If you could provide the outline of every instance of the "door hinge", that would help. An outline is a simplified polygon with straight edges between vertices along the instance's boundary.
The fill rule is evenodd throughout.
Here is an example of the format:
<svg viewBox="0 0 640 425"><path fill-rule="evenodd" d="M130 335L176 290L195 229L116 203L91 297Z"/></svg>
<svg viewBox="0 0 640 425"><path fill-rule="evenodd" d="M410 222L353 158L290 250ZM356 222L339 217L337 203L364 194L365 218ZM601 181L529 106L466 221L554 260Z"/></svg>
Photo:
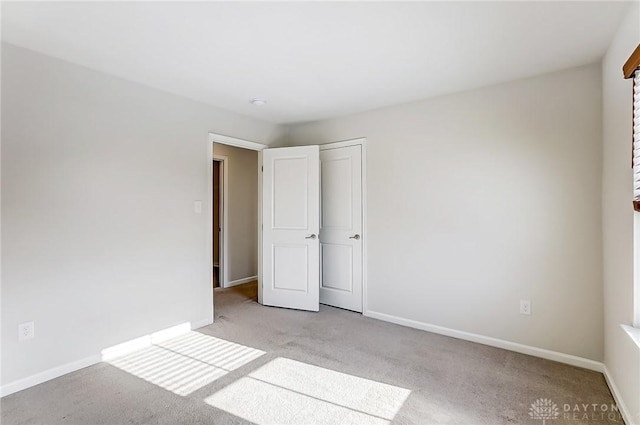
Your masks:
<svg viewBox="0 0 640 425"><path fill-rule="evenodd" d="M263 172L264 171L264 167L262 165L261 167L261 171Z"/></svg>

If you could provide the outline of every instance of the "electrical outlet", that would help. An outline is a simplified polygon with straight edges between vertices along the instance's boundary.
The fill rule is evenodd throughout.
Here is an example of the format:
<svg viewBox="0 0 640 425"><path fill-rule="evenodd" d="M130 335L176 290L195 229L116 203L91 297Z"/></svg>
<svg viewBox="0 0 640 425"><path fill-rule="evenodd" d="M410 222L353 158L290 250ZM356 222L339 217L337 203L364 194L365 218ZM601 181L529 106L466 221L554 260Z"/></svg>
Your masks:
<svg viewBox="0 0 640 425"><path fill-rule="evenodd" d="M520 314L529 315L531 315L531 304L530 300L520 300Z"/></svg>
<svg viewBox="0 0 640 425"><path fill-rule="evenodd" d="M35 337L35 335L34 322L27 322L18 325L18 340L21 341L31 339Z"/></svg>

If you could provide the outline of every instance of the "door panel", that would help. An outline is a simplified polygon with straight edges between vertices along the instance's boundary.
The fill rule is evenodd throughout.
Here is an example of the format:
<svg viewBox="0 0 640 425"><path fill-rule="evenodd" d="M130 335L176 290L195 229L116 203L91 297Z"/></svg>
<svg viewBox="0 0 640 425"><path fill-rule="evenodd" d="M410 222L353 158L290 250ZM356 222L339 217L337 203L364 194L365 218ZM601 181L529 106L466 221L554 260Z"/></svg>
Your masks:
<svg viewBox="0 0 640 425"><path fill-rule="evenodd" d="M268 149L263 150L263 295L262 300L265 305L315 311L319 311L319 287L320 261L319 242L320 200L319 149L317 145L303 147Z"/></svg>
<svg viewBox="0 0 640 425"><path fill-rule="evenodd" d="M320 289L320 302L326 304L355 311L362 312L362 173L361 145L324 150L320 151L322 199L322 224L320 232L322 271Z"/></svg>
<svg viewBox="0 0 640 425"><path fill-rule="evenodd" d="M273 272L273 288L280 290L284 290L308 292L307 270L308 268L308 246L273 245L273 261L274 265Z"/></svg>
<svg viewBox="0 0 640 425"><path fill-rule="evenodd" d="M353 277L351 271L353 264L353 248L348 245L341 245L321 243L322 263L322 287L326 289L337 290L349 292L353 292Z"/></svg>
<svg viewBox="0 0 640 425"><path fill-rule="evenodd" d="M272 163L273 169L273 229L308 229L308 223L309 192L308 171L309 166L307 157L293 157L289 158L274 158Z"/></svg>
<svg viewBox="0 0 640 425"><path fill-rule="evenodd" d="M348 157L333 159L328 158L329 154L322 153L321 158L326 158L322 163L322 170L321 175L325 176L322 180L322 214L321 219L323 228L339 229L340 228L350 230L353 226L352 195L352 185L347 183L353 179L352 159Z"/></svg>

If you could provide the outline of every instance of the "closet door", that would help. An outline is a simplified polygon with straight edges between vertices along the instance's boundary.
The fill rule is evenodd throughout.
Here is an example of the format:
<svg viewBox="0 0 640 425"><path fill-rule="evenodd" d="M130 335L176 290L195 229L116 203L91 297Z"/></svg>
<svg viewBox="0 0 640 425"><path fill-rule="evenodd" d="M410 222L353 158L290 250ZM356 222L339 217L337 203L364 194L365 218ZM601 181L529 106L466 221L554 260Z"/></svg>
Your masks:
<svg viewBox="0 0 640 425"><path fill-rule="evenodd" d="M262 301L264 305L314 311L319 311L320 240L319 242L320 201L319 146L305 146L301 147L267 149L263 150L263 233L262 254L263 258Z"/></svg>
<svg viewBox="0 0 640 425"><path fill-rule="evenodd" d="M362 154L360 145L320 150L321 172L321 227L320 231L321 267L320 298L321 303L362 313L363 255L362 232Z"/></svg>

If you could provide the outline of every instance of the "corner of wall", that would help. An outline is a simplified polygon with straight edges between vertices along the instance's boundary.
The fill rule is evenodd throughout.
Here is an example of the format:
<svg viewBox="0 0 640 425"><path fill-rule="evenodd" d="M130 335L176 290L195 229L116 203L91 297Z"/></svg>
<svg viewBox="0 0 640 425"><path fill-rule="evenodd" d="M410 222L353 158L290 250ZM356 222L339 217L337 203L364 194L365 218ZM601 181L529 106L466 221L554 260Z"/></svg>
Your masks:
<svg viewBox="0 0 640 425"><path fill-rule="evenodd" d="M632 193L632 171L629 165L631 142L631 81L623 79L622 66L640 40L640 29L638 22L640 15L640 2L634 1L621 21L602 60L602 147L603 151L602 176L603 296L604 315L605 373L607 382L627 424L640 424L640 353L637 347L621 329L620 324L631 324L633 317L634 263L638 260L634 247L634 234L637 230L631 205Z"/></svg>

